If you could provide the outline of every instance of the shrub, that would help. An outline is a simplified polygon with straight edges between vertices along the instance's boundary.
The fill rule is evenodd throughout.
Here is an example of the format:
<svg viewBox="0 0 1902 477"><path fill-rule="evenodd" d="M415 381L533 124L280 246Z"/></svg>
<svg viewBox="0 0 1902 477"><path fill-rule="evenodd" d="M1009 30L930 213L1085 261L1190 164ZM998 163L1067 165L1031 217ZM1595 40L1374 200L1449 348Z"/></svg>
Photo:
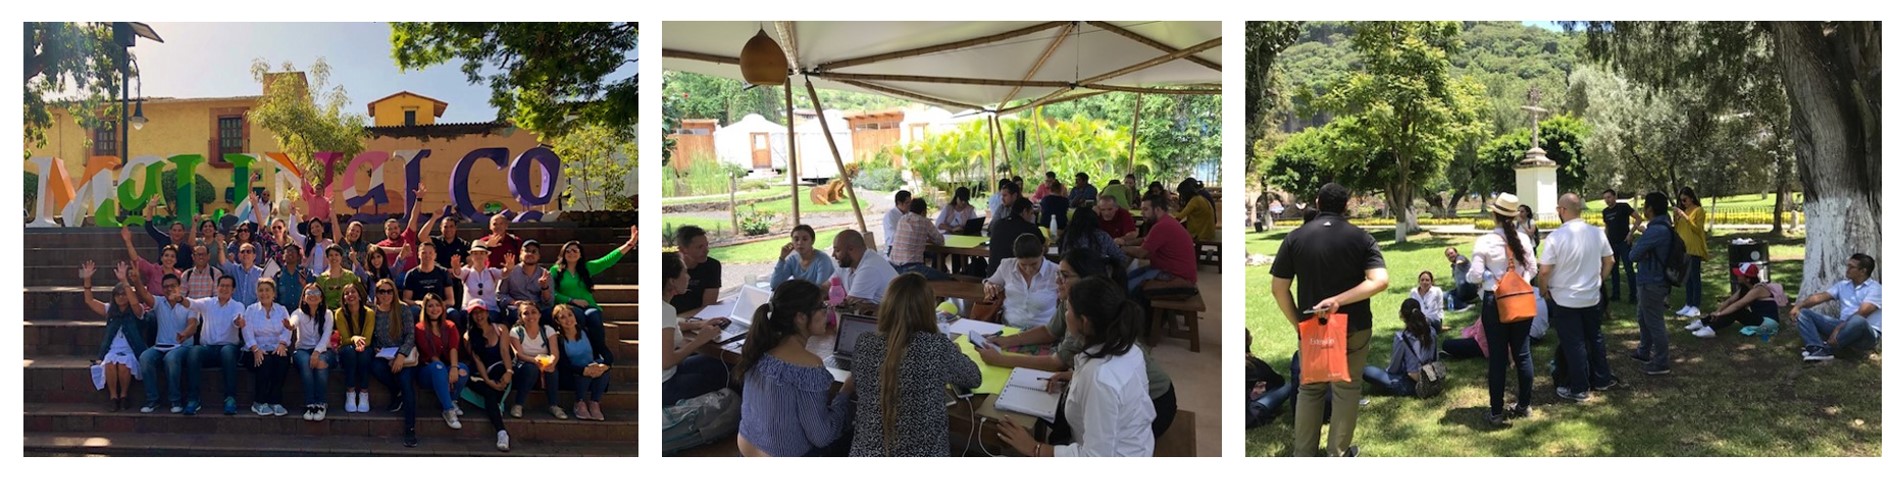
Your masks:
<svg viewBox="0 0 1902 477"><path fill-rule="evenodd" d="M743 235L748 237L764 235L770 233L772 226L776 224L779 215L770 211L764 212L760 211L755 207L749 207L748 211L739 214L739 221L740 231Z"/></svg>
<svg viewBox="0 0 1902 477"><path fill-rule="evenodd" d="M882 191L895 191L904 186L902 178L899 171L893 168L887 163L875 160L860 161L861 168L860 172L853 181L854 186L869 190Z"/></svg>

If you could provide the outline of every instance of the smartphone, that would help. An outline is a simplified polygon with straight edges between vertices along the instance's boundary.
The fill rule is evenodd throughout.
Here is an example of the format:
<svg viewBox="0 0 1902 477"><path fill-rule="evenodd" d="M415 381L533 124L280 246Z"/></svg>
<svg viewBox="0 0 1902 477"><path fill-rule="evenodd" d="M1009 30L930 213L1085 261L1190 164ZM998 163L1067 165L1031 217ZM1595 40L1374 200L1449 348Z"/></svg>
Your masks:
<svg viewBox="0 0 1902 477"><path fill-rule="evenodd" d="M982 334L976 331L967 331L967 336L971 343L978 349L983 349L993 347L993 346L989 341L984 338Z"/></svg>

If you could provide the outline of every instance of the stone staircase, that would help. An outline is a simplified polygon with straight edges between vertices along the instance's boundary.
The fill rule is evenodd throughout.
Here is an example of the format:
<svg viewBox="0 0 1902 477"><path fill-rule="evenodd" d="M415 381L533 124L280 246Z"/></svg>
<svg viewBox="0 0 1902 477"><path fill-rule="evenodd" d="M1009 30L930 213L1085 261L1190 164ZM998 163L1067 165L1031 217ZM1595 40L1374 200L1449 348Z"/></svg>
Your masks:
<svg viewBox="0 0 1902 477"><path fill-rule="evenodd" d="M196 417L171 414L165 409L142 415L136 408L112 413L105 392L93 389L89 368L104 333L104 319L84 307L76 273L79 264L92 259L102 268L95 275L95 297L103 300L114 282L109 265L126 258L117 229L27 229L22 310L24 370L24 447L26 455L239 456L496 455L493 433L479 411L465 414L461 431L443 425L432 392L418 391L417 429L421 445L413 449L401 446L402 416L385 412L392 396L379 383L371 386L372 413L342 413L343 386L341 373L332 371L326 398L332 409L324 422L305 422L300 417L303 387L294 370L286 380L283 395L292 415L262 418L250 413L252 373L238 371L238 416L222 416L222 380L216 367L198 370L201 399L205 406ZM638 292L635 257L628 257L596 278L596 298L600 301L617 364L610 371L610 386L601 403L609 418L602 422L553 419L547 412L544 391L530 393L521 419L504 418L511 435L512 455L559 456L632 456L637 454L638 361ZM626 241L627 229L537 227L521 226L511 231L521 237L543 241L544 264L552 264L562 242L582 241L587 258L594 258ZM157 258L156 244L140 230L134 233L134 244L147 259ZM134 407L142 404L145 381L135 381L127 396ZM558 396L565 409L572 404L573 394L565 391ZM480 231L466 230L460 235L473 240Z"/></svg>

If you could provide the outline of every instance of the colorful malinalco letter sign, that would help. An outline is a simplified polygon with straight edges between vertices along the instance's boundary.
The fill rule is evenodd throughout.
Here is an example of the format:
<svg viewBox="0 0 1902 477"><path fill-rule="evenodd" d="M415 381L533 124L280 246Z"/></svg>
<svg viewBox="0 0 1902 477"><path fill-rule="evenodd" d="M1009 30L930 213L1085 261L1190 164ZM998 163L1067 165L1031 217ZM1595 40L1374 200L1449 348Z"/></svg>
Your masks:
<svg viewBox="0 0 1902 477"><path fill-rule="evenodd" d="M176 217L195 217L199 212L194 197L199 167L207 161L201 154L180 154L162 158L150 155L135 157L122 166L116 156L89 157L84 174L75 186L59 159L43 156L26 160L40 171L35 219L28 227L60 227L53 217L63 217L65 226L78 226L90 211L97 226L140 225L151 218L138 215L160 193L170 194ZM416 200L412 192L422 183L422 164L433 155L429 148L388 151L365 151L349 159L341 177L335 177L336 164L346 160L343 154L331 152L318 153L312 158L324 166L322 177L312 178L283 153L225 154L223 159L232 164L233 204L244 204L251 192L250 176L253 169L275 168L273 190L299 190L312 216L332 215L332 201L340 191L343 206L356 211L368 205L390 203L390 196L384 183L386 166L401 162L405 177L403 198L405 215L413 210ZM553 202L560 173L560 158L546 147L533 147L511 158L508 147L490 147L471 150L454 165L447 185L453 205L466 218L480 222L487 219L471 198L468 180L475 167L492 167L505 173L510 194L525 212L515 215L513 222L540 221L541 212L529 209ZM177 190L161 190L168 164ZM368 182L359 185L358 176L366 169L370 171ZM535 169L542 171L539 185L532 181ZM143 173L143 188L133 179ZM120 210L134 212L120 220ZM381 217L360 217L356 220L375 220Z"/></svg>

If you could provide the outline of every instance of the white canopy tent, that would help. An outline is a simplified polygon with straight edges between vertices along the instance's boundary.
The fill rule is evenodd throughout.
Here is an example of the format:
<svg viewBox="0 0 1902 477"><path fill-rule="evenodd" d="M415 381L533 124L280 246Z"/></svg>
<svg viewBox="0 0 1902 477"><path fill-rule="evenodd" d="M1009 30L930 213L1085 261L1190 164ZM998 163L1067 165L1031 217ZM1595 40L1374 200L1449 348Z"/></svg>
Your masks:
<svg viewBox="0 0 1902 477"><path fill-rule="evenodd" d="M803 78L815 108L823 111L813 88L863 92L899 97L958 110L981 110L996 134L996 115L1114 91L1148 94L1221 94L1221 22L1103 22L1089 21L1015 22L667 22L662 40L664 69L742 80L739 53L748 40L763 30L783 48L794 76L786 85L787 109L792 109L792 84ZM794 181L794 221L798 221L797 186Z"/></svg>

